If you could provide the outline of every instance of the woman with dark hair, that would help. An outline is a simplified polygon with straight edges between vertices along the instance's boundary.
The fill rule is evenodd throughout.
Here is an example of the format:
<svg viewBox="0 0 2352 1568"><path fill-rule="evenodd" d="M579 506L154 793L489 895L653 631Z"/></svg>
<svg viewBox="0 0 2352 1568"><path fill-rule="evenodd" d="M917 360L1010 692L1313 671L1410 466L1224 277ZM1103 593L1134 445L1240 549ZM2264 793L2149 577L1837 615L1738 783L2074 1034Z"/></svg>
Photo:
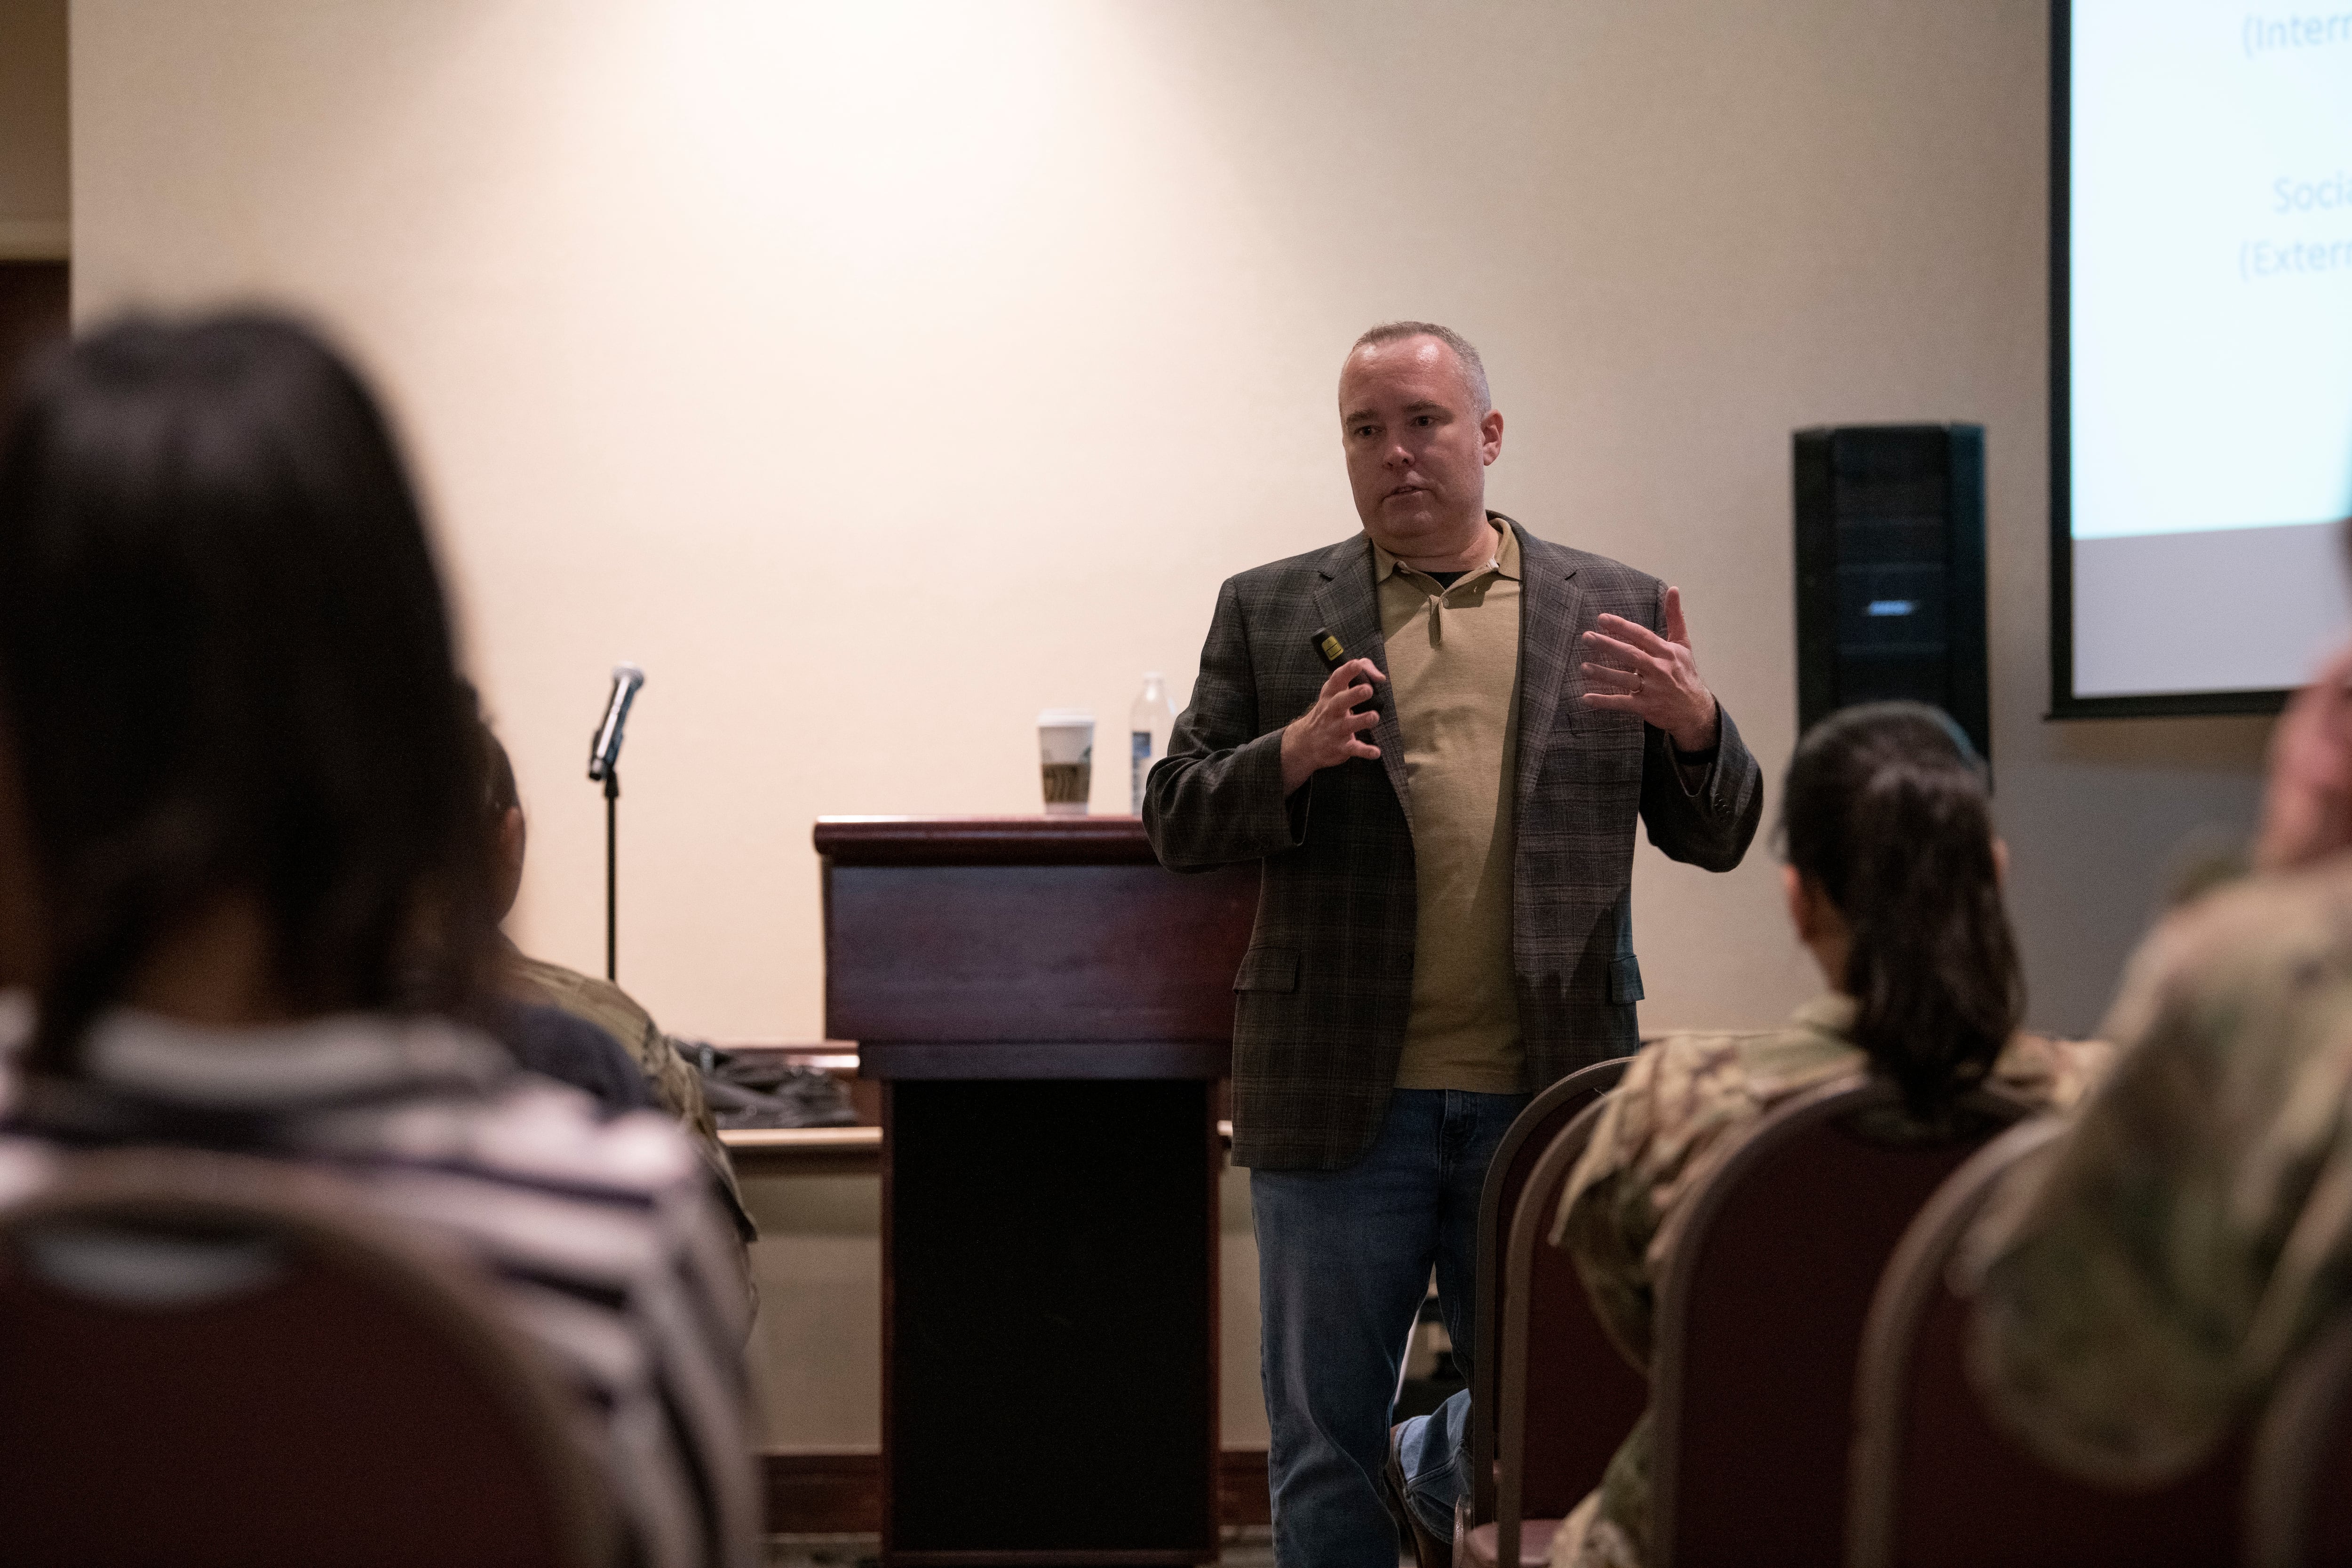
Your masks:
<svg viewBox="0 0 2352 1568"><path fill-rule="evenodd" d="M302 327L263 316L227 316L181 325L133 320L90 333L28 384L0 452L0 982L16 988L31 1027L6 1133L62 1147L170 1143L331 1165L361 1197L471 1251L582 1399L642 1561L657 1564L745 1564L757 1540L740 1342L745 1308L698 1161L672 1127L649 1113L603 1120L584 1095L526 1074L483 1032L494 927L474 759L474 715L457 680L447 612L420 513L386 423L355 373Z"/></svg>
<svg viewBox="0 0 2352 1568"><path fill-rule="evenodd" d="M1683 1207L1769 1109L1796 1094L1840 1079L1877 1073L1898 1086L1910 1119L1933 1127L1966 1091L1990 1083L2013 1099L2063 1108L2074 1103L2105 1058L2105 1047L2017 1034L2023 986L2000 889L2007 853L1993 831L1980 763L1963 733L1941 711L1913 702L1847 708L1818 724L1801 739L1785 776L1780 820L1787 904L1793 927L1831 987L1778 1030L1750 1035L1676 1035L1643 1047L1608 1101L1563 1196L1552 1239L1570 1249L1600 1318L1622 1353L1645 1372L1650 1363L1653 1292ZM1585 1499L1554 1537L1551 1562L1565 1568L1639 1568L1649 1546L1649 1421L1645 1415L1613 1459L1601 1487Z"/></svg>

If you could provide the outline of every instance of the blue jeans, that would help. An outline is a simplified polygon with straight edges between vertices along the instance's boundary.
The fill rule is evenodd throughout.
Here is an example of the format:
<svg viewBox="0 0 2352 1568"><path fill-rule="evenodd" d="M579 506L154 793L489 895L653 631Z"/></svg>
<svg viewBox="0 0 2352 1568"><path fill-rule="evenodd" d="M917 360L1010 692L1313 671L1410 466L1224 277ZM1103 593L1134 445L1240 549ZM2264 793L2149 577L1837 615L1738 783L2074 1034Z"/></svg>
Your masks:
<svg viewBox="0 0 2352 1568"><path fill-rule="evenodd" d="M1261 1268L1262 1377L1271 1431L1269 1459L1276 1558L1279 1568L1396 1568L1397 1533L1380 1490L1402 1358L1433 1267L1444 1320L1465 1377L1471 1365L1477 1209L1487 1166L1503 1134L1528 1100L1527 1095L1396 1089L1373 1145L1357 1164L1342 1171L1252 1171L1251 1201ZM1409 1502L1439 1539L1451 1539L1454 1500L1465 1494L1470 1477L1467 1391L1453 1395L1434 1415L1412 1419L1399 1437Z"/></svg>

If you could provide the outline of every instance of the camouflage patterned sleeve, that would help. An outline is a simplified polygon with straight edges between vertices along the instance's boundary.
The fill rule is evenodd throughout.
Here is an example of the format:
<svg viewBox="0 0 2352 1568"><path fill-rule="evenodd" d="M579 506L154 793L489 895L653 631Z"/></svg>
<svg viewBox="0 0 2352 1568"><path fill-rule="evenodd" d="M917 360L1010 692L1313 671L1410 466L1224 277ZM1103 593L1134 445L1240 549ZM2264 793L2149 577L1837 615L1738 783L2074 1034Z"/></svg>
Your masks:
<svg viewBox="0 0 2352 1568"><path fill-rule="evenodd" d="M2291 880L2217 893L2167 921L2137 955L2104 1032L2117 1045L2116 1065L2046 1159L2012 1173L1971 1237L1962 1262L1976 1282L1971 1370L1995 1415L2030 1448L2063 1469L2115 1485L2151 1485L2189 1469L2225 1436L2333 1299L2317 1285L2326 1258L2342 1258L2343 1226L2315 1221L2326 1191L2352 1176L2345 1110L2352 1007L2344 900Z"/></svg>
<svg viewBox="0 0 2352 1568"><path fill-rule="evenodd" d="M1758 1037L1687 1034L1645 1046L1605 1104L1589 1146L1563 1194L1552 1238L1571 1251L1597 1312L1621 1352L1646 1374L1650 1358L1654 1283L1691 1194L1736 1142L1733 1133L1753 1121L1760 1110L1759 1089L1742 1063L1742 1044ZM1836 1050L1827 1060L1842 1060L1848 1053Z"/></svg>
<svg viewBox="0 0 2352 1568"><path fill-rule="evenodd" d="M633 1050L658 1099L690 1136L711 1149L719 1148L715 1117L709 1106L699 1074L677 1039L661 1031L648 1016L644 1034Z"/></svg>
<svg viewBox="0 0 2352 1568"><path fill-rule="evenodd" d="M1617 1348L1638 1371L1648 1373L1654 1303L1647 1258L1658 1222L1638 1166L1649 1145L1660 1046L1643 1048L1603 1105L1591 1140L1562 1195L1550 1235L1552 1244L1569 1248L1597 1314Z"/></svg>
<svg viewBox="0 0 2352 1568"><path fill-rule="evenodd" d="M2072 1110L2113 1064L2114 1047L2104 1039L2072 1039L2023 1033L2015 1036L1994 1064L1988 1086L2036 1106L2062 1111Z"/></svg>
<svg viewBox="0 0 2352 1568"><path fill-rule="evenodd" d="M701 1077L679 1040L661 1032L648 1020L646 1059L649 1077L656 1077L657 1095L681 1123L711 1173L739 1237L746 1245L758 1238L757 1226L746 1206L730 1152L723 1144L702 1086Z"/></svg>

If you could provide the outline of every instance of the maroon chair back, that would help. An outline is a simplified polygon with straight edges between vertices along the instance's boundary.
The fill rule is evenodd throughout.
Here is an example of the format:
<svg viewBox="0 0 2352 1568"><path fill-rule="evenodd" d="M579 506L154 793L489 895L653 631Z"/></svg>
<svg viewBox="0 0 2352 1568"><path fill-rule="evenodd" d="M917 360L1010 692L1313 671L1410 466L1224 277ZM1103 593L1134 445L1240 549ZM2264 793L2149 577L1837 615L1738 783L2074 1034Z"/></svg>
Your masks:
<svg viewBox="0 0 2352 1568"><path fill-rule="evenodd" d="M2248 1501L2247 1563L2250 1568L2342 1568L2352 1563L2352 1317L2339 1316L2283 1376L2254 1439Z"/></svg>
<svg viewBox="0 0 2352 1568"><path fill-rule="evenodd" d="M1864 1319L1888 1254L1930 1194L1979 1145L2021 1113L2021 1108L1989 1096L1971 1096L1966 1109L1972 1131L1933 1142L1872 1136L1874 1119L1892 1120L1901 1101L1891 1085L1874 1079L1822 1086L1770 1110L1698 1193L1659 1287L1654 1363L1653 1568L1818 1568L1842 1560L1856 1356Z"/></svg>
<svg viewBox="0 0 2352 1568"><path fill-rule="evenodd" d="M1523 1511L1534 1517L1560 1517L1596 1483L1615 1448L1647 1401L1647 1382L1625 1363L1604 1336L1567 1252L1546 1245L1535 1247L1530 1268ZM1500 1399L1497 1393L1504 1291L1503 1254L1530 1176L1564 1128L1618 1084L1632 1058L1616 1058L1572 1072L1535 1098L1507 1131L1488 1169L1478 1217L1471 1420L1475 1489L1467 1524L1494 1521ZM1544 1232L1573 1161L1532 1198L1542 1215Z"/></svg>
<svg viewBox="0 0 2352 1568"><path fill-rule="evenodd" d="M0 1468L0 1560L18 1568L115 1563L202 1568L266 1563L334 1563L341 1568L601 1568L615 1560L607 1500L577 1434L575 1404L509 1329L464 1264L370 1216L338 1184L282 1164L142 1150L67 1159L60 1181L0 1210L0 1420L8 1435Z"/></svg>
<svg viewBox="0 0 2352 1568"><path fill-rule="evenodd" d="M2050 1469L2011 1439L1988 1415L1966 1372L1970 1306L1950 1288L1953 1256L2003 1176L2050 1146L2065 1123L2039 1117L1996 1139L1944 1183L1905 1234L1880 1283L1865 1330L1856 1388L1856 1436L1851 1476L1849 1568L2075 1568L2089 1562L2121 1568L2210 1568L2235 1559L2246 1452L2239 1440L2176 1483L2150 1490L2119 1491L2084 1483Z"/></svg>

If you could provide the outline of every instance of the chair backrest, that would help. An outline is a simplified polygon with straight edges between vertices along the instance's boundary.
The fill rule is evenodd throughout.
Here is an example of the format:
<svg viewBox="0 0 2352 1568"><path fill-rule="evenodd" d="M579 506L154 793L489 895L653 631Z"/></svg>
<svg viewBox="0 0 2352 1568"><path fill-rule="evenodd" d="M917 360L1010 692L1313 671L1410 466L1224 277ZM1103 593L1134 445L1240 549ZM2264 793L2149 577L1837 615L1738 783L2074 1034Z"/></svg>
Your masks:
<svg viewBox="0 0 2352 1568"><path fill-rule="evenodd" d="M2253 1441L2245 1559L2248 1568L2315 1568L2352 1563L2352 1317L2338 1317L2282 1377Z"/></svg>
<svg viewBox="0 0 2352 1568"><path fill-rule="evenodd" d="M1856 1353L1870 1300L1889 1253L1928 1194L1988 1137L2021 1115L2023 1107L1989 1095L1971 1095L1961 1110L1967 1131L1934 1142L1873 1135L1874 1125L1895 1121L1901 1099L1891 1085L1876 1079L1825 1084L1769 1110L1696 1194L1659 1286L1654 1345L1652 1568L1706 1568L1734 1562L1745 1568L1814 1568L1841 1560Z"/></svg>
<svg viewBox="0 0 2352 1568"><path fill-rule="evenodd" d="M1514 1568L1519 1562L1523 1521L1528 1518L1561 1518L1602 1478L1610 1459L1647 1405L1648 1384L1608 1339L1568 1252L1547 1244L1557 1200L1590 1143L1605 1105L1596 1099L1558 1133L1532 1169L1506 1240L1501 1283L1502 1309L1497 1347L1496 1563Z"/></svg>
<svg viewBox="0 0 2352 1568"><path fill-rule="evenodd" d="M1977 1568L1993 1562L2017 1568L2072 1568L2089 1562L2126 1568L2208 1568L2235 1556L2243 1447L2238 1442L2181 1480L2153 1490L2117 1491L2084 1483L2050 1469L2011 1439L1988 1415L1966 1371L1969 1303L1953 1289L1953 1257L2003 1177L2049 1147L2066 1124L2053 1116L2019 1124L1982 1149L1941 1185L1905 1233L1882 1276L1866 1324L1858 1368L1846 1562L1853 1568Z"/></svg>
<svg viewBox="0 0 2352 1568"><path fill-rule="evenodd" d="M8 1437L0 1468L0 1559L17 1568L105 1563L168 1563L202 1568L254 1563L602 1568L615 1559L609 1500L588 1452L578 1404L505 1321L472 1268L421 1236L372 1215L341 1183L281 1163L178 1151L140 1150L64 1157L53 1180L0 1208L0 1417Z"/></svg>
<svg viewBox="0 0 2352 1568"><path fill-rule="evenodd" d="M1616 1086L1632 1059L1628 1057L1593 1064L1568 1075L1534 1098L1507 1130L1487 1169L1478 1217L1470 1414L1474 1483L1469 1522L1484 1523L1496 1518L1496 1472L1500 1410L1498 1374L1506 1247L1523 1200L1548 1217L1575 1163L1550 1162L1545 1192L1529 1197L1528 1183L1564 1128ZM1570 1258L1547 1246L1534 1258L1529 1287L1536 1299L1529 1319L1534 1344L1526 1374L1538 1385L1531 1401L1530 1433L1521 1451L1538 1454L1527 1509L1541 1518L1562 1491L1571 1505L1582 1491L1566 1491L1591 1468L1579 1461L1589 1432L1573 1409L1560 1408L1562 1376L1573 1378L1599 1331ZM1634 1376L1639 1399L1646 1400L1646 1384ZM1571 1389L1571 1404L1583 1395Z"/></svg>

